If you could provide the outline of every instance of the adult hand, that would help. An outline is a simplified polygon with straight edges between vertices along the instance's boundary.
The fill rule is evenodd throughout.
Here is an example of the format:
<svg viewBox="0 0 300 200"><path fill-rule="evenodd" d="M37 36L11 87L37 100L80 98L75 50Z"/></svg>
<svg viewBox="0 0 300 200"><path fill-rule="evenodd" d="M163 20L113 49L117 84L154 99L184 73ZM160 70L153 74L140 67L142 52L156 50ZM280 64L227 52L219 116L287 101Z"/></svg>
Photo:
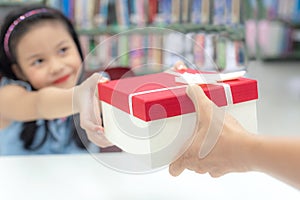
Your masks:
<svg viewBox="0 0 300 200"><path fill-rule="evenodd" d="M177 61L176 61L172 67L166 70L166 72L172 72L178 70L183 70L187 69L187 67L183 61L179 60Z"/></svg>
<svg viewBox="0 0 300 200"><path fill-rule="evenodd" d="M246 145L248 140L251 135L230 115L226 113L224 109L216 106L211 100L207 98L201 87L197 85L193 85L187 87L187 94L193 102L197 113L197 123L191 144L181 156L169 166L169 171L171 175L176 176L180 175L185 168L199 173L208 173L213 177L218 177L229 172L237 172L248 171L247 156L245 156L248 151L249 145Z"/></svg>
<svg viewBox="0 0 300 200"><path fill-rule="evenodd" d="M109 79L102 77L99 73L95 73L78 86L76 86L74 93L74 106L78 109L80 116L80 125L86 132L88 139L92 142L101 147L106 147L114 145L106 139L104 132L104 128L102 126L102 121L100 115L100 109L98 97L97 86L98 82L107 82Z"/></svg>

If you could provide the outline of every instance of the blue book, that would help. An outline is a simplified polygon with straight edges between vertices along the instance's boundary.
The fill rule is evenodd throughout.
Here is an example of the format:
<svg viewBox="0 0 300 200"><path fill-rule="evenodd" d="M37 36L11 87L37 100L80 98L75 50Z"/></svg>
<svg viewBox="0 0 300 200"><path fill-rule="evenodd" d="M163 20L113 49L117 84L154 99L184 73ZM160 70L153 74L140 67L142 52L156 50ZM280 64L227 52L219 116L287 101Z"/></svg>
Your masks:
<svg viewBox="0 0 300 200"><path fill-rule="evenodd" d="M225 24L225 12L226 4L225 0L214 0L214 5L213 20L213 24L218 25Z"/></svg>
<svg viewBox="0 0 300 200"><path fill-rule="evenodd" d="M72 19L72 10L71 1L67 0L62 0L62 7L61 9L62 13L70 19Z"/></svg>
<svg viewBox="0 0 300 200"><path fill-rule="evenodd" d="M195 24L201 24L202 20L201 19L202 1L203 0L191 0L193 1L192 4L191 18L191 22Z"/></svg>
<svg viewBox="0 0 300 200"><path fill-rule="evenodd" d="M99 20L99 26L104 26L102 25L106 26L107 25L108 11L108 1L110 0L101 0L100 3L99 14L98 12Z"/></svg>
<svg viewBox="0 0 300 200"><path fill-rule="evenodd" d="M226 5L225 9L226 13L225 18L225 23L228 24L232 24L233 20L232 19L232 11L233 13L232 8L233 4L232 0L226 0L225 5Z"/></svg>
<svg viewBox="0 0 300 200"><path fill-rule="evenodd" d="M161 0L160 7L161 5L161 9L163 16L163 20L165 24L169 24L171 23L172 9L172 0Z"/></svg>
<svg viewBox="0 0 300 200"><path fill-rule="evenodd" d="M292 22L297 24L300 23L300 0L295 0L295 4L293 12L291 18Z"/></svg>

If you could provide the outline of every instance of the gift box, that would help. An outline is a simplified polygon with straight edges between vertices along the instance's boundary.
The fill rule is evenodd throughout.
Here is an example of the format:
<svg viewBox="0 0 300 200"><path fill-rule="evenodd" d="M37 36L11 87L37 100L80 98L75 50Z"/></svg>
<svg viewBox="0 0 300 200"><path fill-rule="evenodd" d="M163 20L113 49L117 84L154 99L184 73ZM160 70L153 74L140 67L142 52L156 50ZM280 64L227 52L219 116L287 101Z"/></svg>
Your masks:
<svg viewBox="0 0 300 200"><path fill-rule="evenodd" d="M217 106L222 107L230 113L247 129L252 132L256 132L257 123L256 114L256 102L258 97L256 80L243 77L233 77L222 80L221 74L205 74L199 71L189 69L181 71L164 72L116 80L105 83L98 83L98 91L101 105L106 137L113 143L126 152L134 154L145 154L162 155L171 161L181 151L183 147L192 136L195 127L196 119L196 115L194 105L187 95L186 90L187 84L191 82L195 83L195 79L203 89L205 93ZM189 81L185 79L192 76ZM156 157L161 160L161 155Z"/></svg>

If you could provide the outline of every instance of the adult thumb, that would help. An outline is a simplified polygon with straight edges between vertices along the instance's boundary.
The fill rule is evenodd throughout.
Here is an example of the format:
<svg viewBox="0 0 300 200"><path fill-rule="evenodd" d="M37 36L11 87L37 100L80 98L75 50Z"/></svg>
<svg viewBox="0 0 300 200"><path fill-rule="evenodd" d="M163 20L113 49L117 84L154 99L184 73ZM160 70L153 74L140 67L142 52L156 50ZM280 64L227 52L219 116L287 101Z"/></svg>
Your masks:
<svg viewBox="0 0 300 200"><path fill-rule="evenodd" d="M196 111L198 114L200 110L206 107L203 107L207 105L208 105L209 101L206 100L208 99L203 90L201 87L195 84L191 85L188 85L186 92L189 97L192 101L194 105Z"/></svg>
<svg viewBox="0 0 300 200"><path fill-rule="evenodd" d="M178 176L184 171L185 167L183 165L183 158L181 157L180 156L179 160L178 160L174 162L169 165L169 173L173 176Z"/></svg>

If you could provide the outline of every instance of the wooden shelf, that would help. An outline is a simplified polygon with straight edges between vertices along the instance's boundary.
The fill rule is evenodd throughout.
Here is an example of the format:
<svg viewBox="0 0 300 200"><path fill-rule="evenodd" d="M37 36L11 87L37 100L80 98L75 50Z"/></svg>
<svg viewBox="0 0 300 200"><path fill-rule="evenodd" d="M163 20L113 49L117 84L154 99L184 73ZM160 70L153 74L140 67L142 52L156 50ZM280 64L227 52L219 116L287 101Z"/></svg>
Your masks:
<svg viewBox="0 0 300 200"><path fill-rule="evenodd" d="M90 35L113 34L111 35L117 34L123 32L124 34L129 33L127 34L136 33L145 34L149 33L154 34L161 34L166 33L170 30L177 31L183 33L196 32L200 31L211 32L223 32L227 36L232 39L239 40L244 39L244 27L242 26L235 27L231 26L217 25L208 25L188 24L172 24L168 25L148 25L144 27L135 26L123 27L116 25L105 26L97 28L85 29L77 28L78 33L82 35Z"/></svg>
<svg viewBox="0 0 300 200"><path fill-rule="evenodd" d="M294 52L293 52L281 55L275 56L261 56L261 58L260 59L264 61L289 61L300 60L300 51L296 51Z"/></svg>

